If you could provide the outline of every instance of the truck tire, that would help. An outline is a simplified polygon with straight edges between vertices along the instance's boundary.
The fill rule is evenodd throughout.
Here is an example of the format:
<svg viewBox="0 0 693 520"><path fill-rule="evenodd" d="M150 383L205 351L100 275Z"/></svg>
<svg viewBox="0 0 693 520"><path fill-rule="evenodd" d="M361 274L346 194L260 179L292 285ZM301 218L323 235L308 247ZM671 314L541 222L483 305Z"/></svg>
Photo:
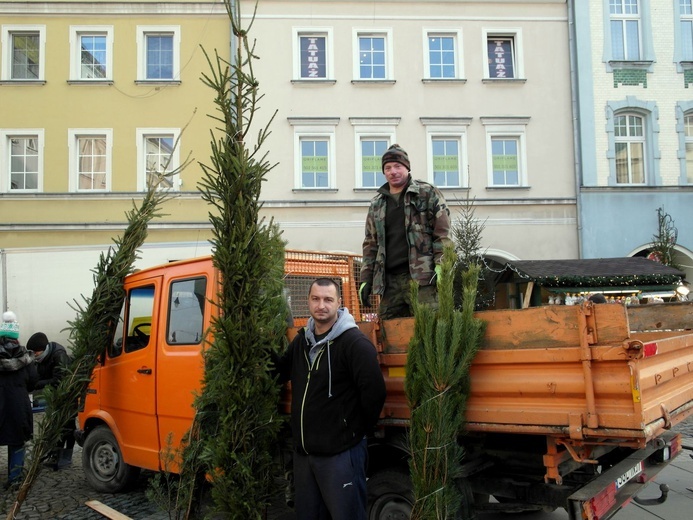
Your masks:
<svg viewBox="0 0 693 520"><path fill-rule="evenodd" d="M97 427L87 435L84 441L82 463L86 479L90 486L96 491L104 493L116 493L127 489L137 478L139 474L139 468L126 464L123 460L120 448L114 436L108 427L103 425Z"/></svg>
<svg viewBox="0 0 693 520"><path fill-rule="evenodd" d="M408 471L387 469L377 472L370 477L367 482L368 494L368 500L369 520L410 520L414 500L411 480Z"/></svg>

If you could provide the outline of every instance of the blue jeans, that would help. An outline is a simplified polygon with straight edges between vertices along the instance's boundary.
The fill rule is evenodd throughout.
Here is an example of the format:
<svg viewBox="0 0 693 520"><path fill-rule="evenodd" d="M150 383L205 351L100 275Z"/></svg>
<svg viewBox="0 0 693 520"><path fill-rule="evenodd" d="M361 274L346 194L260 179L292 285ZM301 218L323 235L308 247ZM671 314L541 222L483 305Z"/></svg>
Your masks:
<svg viewBox="0 0 693 520"><path fill-rule="evenodd" d="M333 456L317 456L294 453L294 473L295 499L297 520L366 520L367 497L366 484L367 442L365 438L352 448Z"/></svg>
<svg viewBox="0 0 693 520"><path fill-rule="evenodd" d="M24 464L25 450L24 445L8 445L8 482L12 483L20 479Z"/></svg>

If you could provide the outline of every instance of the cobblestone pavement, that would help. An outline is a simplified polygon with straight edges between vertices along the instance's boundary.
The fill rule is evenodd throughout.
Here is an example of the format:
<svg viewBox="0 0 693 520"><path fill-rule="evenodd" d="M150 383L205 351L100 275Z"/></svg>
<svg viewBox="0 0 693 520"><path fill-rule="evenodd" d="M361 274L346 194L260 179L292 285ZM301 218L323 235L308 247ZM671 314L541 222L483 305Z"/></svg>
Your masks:
<svg viewBox="0 0 693 520"><path fill-rule="evenodd" d="M135 520L169 520L169 516L146 498L147 481L151 473L143 472L136 486L129 492L115 495L94 492L87 484L82 469L82 450L76 445L72 467L66 470L54 471L47 469L43 471L16 519L21 520L101 520L105 517L83 504L90 500L97 500L111 507L121 513ZM267 520L291 520L295 517L290 509L282 503L282 499L278 496L266 513ZM675 428L693 443L693 416ZM7 468L7 447L0 447L0 483L5 483ZM3 518L14 496L6 492L0 495L0 510ZM687 452L680 455L687 457Z"/></svg>

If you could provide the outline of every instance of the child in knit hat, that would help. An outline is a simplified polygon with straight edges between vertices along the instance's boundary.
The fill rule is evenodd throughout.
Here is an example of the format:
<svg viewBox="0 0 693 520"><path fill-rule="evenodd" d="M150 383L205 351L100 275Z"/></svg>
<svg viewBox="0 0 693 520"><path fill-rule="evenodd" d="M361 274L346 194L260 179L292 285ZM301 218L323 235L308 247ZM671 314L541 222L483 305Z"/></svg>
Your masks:
<svg viewBox="0 0 693 520"><path fill-rule="evenodd" d="M0 337L7 337L13 339L18 340L19 334L19 325L17 321L17 318L15 313L11 311L7 311L3 313L2 319L2 323L0 323Z"/></svg>
<svg viewBox="0 0 693 520"><path fill-rule="evenodd" d="M24 445L33 435L33 415L29 395L38 380L38 374L33 353L29 353L25 347L19 344L19 327L16 315L10 311L3 313L0 325L0 401L3 413L0 417L0 446L8 446L8 479L4 485L6 489L21 480L23 470L25 450Z"/></svg>

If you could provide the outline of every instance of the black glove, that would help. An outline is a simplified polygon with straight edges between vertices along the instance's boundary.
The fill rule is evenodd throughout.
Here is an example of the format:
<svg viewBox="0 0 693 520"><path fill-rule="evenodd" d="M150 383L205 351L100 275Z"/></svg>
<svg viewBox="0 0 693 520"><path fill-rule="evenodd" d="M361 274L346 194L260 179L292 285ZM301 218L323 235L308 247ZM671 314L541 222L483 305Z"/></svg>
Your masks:
<svg viewBox="0 0 693 520"><path fill-rule="evenodd" d="M363 282L359 289L359 299L362 307L370 307L370 298L372 291L372 284L369 282Z"/></svg>

